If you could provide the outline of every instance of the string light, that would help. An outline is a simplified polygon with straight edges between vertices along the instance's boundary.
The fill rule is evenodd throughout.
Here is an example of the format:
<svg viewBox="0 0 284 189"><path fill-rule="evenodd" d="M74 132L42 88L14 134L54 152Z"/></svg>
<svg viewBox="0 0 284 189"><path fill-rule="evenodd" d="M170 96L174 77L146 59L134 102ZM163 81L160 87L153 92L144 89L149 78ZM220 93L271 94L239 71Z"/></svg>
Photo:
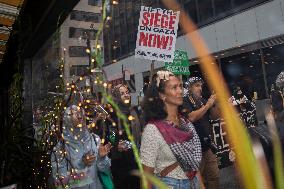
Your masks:
<svg viewBox="0 0 284 189"><path fill-rule="evenodd" d="M128 117L129 122L130 121L131 121L135 119L134 116L130 115Z"/></svg>

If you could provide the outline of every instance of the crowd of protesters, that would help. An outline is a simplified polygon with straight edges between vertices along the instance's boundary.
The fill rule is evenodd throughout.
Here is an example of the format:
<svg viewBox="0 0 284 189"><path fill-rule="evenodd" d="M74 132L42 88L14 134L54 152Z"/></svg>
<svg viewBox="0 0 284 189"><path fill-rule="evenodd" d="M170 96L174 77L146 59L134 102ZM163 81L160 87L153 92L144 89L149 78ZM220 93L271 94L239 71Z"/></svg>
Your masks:
<svg viewBox="0 0 284 189"><path fill-rule="evenodd" d="M180 78L168 71L158 71L147 86L143 90L143 99L138 106L131 106L131 98L127 85L121 84L113 87L111 93L114 101L122 114L126 116L129 128L139 152L144 171L155 175L168 185L175 189L180 188L194 189L204 187L210 189L220 189L220 177L216 152L218 148L212 136L212 120L218 120L222 118L219 109L216 96L213 92L206 100L203 96L204 81L199 77L190 77L184 84ZM138 169L133 153L132 145L126 133L122 117L117 115L115 107L109 104L100 107L104 115L97 111L93 120L96 128L88 129L84 109L76 106L77 102L68 106L63 113L63 131L62 136L65 140L60 140L54 148L55 152L52 156L52 175L55 188L59 188L66 184L71 188L97 188L138 189L142 187L139 177L133 175L133 171ZM262 142L268 138L258 126L256 115L256 107L254 101L245 95L243 90L239 86L235 86L232 91L232 95L228 101L239 112L239 116L250 134ZM280 73L271 91L271 102L278 131L282 144L284 137L284 103L283 99L284 77L284 72ZM270 153L271 144L268 143L266 153ZM148 188L155 188L152 184L148 182ZM108 173L103 179L102 172ZM107 176L109 184L105 183ZM63 145L65 150L61 151Z"/></svg>

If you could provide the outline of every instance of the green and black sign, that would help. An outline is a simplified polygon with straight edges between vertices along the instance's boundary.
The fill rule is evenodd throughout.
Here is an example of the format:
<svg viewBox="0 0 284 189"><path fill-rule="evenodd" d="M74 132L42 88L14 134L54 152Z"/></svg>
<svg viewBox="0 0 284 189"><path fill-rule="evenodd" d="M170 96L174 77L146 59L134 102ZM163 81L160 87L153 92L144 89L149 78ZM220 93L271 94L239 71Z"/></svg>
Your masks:
<svg viewBox="0 0 284 189"><path fill-rule="evenodd" d="M189 62L187 54L185 51L176 50L174 54L174 59L172 63L165 63L165 68L169 71L177 75L190 75L189 66Z"/></svg>

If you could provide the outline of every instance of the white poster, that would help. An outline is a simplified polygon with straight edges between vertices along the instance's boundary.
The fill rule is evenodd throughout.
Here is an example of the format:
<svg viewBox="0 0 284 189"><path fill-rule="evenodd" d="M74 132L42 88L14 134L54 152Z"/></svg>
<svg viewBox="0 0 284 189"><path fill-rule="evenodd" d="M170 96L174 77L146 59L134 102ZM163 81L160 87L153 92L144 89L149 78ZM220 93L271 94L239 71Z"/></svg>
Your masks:
<svg viewBox="0 0 284 189"><path fill-rule="evenodd" d="M179 11L175 12L166 9L141 6L140 16L137 37L135 53L135 58L142 58L152 60L156 60L166 62L172 62L174 58L175 45L176 41L177 33L179 18Z"/></svg>

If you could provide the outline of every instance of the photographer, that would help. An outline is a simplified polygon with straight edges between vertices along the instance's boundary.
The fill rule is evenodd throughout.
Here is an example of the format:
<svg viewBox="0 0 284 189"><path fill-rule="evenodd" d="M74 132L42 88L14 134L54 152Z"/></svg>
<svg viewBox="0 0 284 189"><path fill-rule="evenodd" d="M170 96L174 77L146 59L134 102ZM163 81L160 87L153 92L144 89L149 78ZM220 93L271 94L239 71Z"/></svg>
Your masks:
<svg viewBox="0 0 284 189"><path fill-rule="evenodd" d="M183 112L194 125L201 142L202 152L202 158L200 166L200 171L203 178L204 183L207 189L219 189L219 172L216 155L215 155L217 148L211 138L210 133L210 128L211 126L209 122L209 109L214 106L216 98L214 94L210 96L207 102L203 99L202 94L203 80L198 77L190 77L186 83L188 91L188 94L184 98L183 108Z"/></svg>

